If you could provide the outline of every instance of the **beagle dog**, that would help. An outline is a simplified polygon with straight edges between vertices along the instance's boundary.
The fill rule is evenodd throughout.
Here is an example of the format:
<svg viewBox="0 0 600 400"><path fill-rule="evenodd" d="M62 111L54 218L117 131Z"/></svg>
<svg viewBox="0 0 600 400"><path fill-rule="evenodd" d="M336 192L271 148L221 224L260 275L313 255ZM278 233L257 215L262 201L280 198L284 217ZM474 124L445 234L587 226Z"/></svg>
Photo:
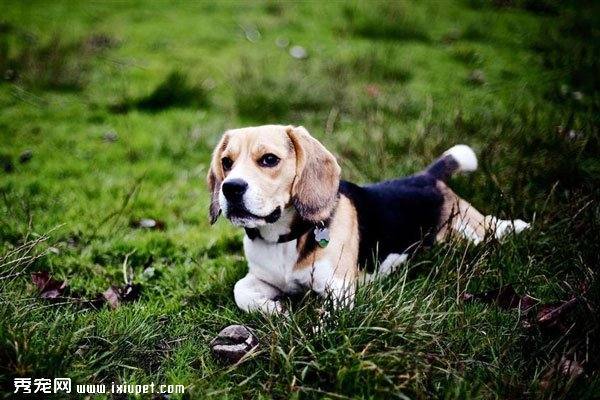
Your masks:
<svg viewBox="0 0 600 400"><path fill-rule="evenodd" d="M249 270L246 276L235 284L234 295L237 306L248 312L257 310L267 313L281 313L284 309L278 297L311 289L323 296L333 296L337 306L352 305L356 284L393 272L420 245L429 246L453 234L479 244L490 234L499 239L511 232L519 233L530 225L521 220L505 220L483 215L449 188L447 182L454 173L472 171L477 168L477 159L472 149L464 144L452 147L423 171L409 177L362 186L340 180L340 168L334 156L303 127L267 125L226 131L214 151L207 179L212 197L210 207L211 225L215 222L221 213L235 225L246 229L243 244Z"/></svg>

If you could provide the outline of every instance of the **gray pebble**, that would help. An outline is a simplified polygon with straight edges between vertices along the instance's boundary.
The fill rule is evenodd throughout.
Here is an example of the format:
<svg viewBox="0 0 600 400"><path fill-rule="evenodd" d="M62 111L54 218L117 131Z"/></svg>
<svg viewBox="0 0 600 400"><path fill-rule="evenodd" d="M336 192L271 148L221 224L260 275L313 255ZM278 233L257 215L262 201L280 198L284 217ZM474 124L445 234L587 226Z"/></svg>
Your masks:
<svg viewBox="0 0 600 400"><path fill-rule="evenodd" d="M472 84L482 85L486 83L486 79L485 75L483 71L479 69L474 69L470 74L468 78L469 82L474 83Z"/></svg>
<svg viewBox="0 0 600 400"><path fill-rule="evenodd" d="M304 59L308 57L308 54L305 48L297 45L290 48L289 53L293 58L298 59Z"/></svg>
<svg viewBox="0 0 600 400"><path fill-rule="evenodd" d="M19 162L22 164L26 163L31 160L31 159L33 156L33 151L29 149L24 151L19 155Z"/></svg>
<svg viewBox="0 0 600 400"><path fill-rule="evenodd" d="M104 141L109 142L116 142L118 139L118 134L114 131L108 131L104 133L103 137Z"/></svg>
<svg viewBox="0 0 600 400"><path fill-rule="evenodd" d="M289 43L289 41L287 38L279 37L278 37L275 42L276 46L280 48L284 48L288 47Z"/></svg>
<svg viewBox="0 0 600 400"><path fill-rule="evenodd" d="M240 360L245 355L256 349L258 345L258 341L256 337L250 329L241 325L232 325L221 330L217 336L210 342L210 346L214 355L222 361L228 363L234 363Z"/></svg>

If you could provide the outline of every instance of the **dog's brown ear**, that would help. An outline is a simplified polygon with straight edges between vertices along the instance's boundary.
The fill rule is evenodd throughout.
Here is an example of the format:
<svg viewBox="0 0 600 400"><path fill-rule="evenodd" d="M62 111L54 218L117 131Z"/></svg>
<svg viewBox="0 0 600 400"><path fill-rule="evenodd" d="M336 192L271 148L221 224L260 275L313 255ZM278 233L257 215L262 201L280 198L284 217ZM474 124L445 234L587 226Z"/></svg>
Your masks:
<svg viewBox="0 0 600 400"><path fill-rule="evenodd" d="M213 152L211 163L207 176L207 181L210 193L211 193L211 201L209 209L210 221L211 225L216 222L221 212L219 201L219 193L224 176L221 164L221 155L227 144L228 139L227 137L227 133L225 133L215 148Z"/></svg>
<svg viewBox="0 0 600 400"><path fill-rule="evenodd" d="M293 204L301 217L308 221L315 222L320 222L330 217L337 200L340 176L340 168L334 156L302 126L294 127L288 126L286 131L294 146L296 157L296 175L291 192Z"/></svg>

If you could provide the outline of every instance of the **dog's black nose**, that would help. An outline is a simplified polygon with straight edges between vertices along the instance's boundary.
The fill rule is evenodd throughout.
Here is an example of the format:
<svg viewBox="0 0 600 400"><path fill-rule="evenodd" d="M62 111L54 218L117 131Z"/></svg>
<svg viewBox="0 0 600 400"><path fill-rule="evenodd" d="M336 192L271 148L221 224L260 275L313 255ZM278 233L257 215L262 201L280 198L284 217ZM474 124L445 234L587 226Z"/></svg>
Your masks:
<svg viewBox="0 0 600 400"><path fill-rule="evenodd" d="M232 179L227 181L222 184L222 190L224 195L226 199L230 201L237 200L241 200L241 198L247 189L248 185L244 180L240 179Z"/></svg>

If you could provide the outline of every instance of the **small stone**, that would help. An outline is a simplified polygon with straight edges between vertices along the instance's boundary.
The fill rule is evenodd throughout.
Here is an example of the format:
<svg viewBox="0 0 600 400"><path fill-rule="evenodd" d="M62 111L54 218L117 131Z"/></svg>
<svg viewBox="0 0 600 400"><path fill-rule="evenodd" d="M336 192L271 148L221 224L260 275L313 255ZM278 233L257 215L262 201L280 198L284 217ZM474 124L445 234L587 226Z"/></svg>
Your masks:
<svg viewBox="0 0 600 400"><path fill-rule="evenodd" d="M68 237L66 242L68 247L72 248L76 248L80 244L80 240L78 236L74 236L72 235Z"/></svg>
<svg viewBox="0 0 600 400"><path fill-rule="evenodd" d="M280 48L287 48L289 45L289 40L287 39L288 38L278 37L275 41L276 46Z"/></svg>
<svg viewBox="0 0 600 400"><path fill-rule="evenodd" d="M308 54L305 48L301 46L294 46L290 48L289 53L293 58L300 59L304 59L308 57Z"/></svg>
<svg viewBox="0 0 600 400"><path fill-rule="evenodd" d="M141 219L140 222L140 227L145 228L152 228L156 227L156 221L153 219Z"/></svg>
<svg viewBox="0 0 600 400"><path fill-rule="evenodd" d="M479 85L482 85L486 83L486 79L485 75L483 71L479 69L475 69L470 73L468 78L469 82Z"/></svg>
<svg viewBox="0 0 600 400"><path fill-rule="evenodd" d="M574 141L583 138L583 134L581 132L574 130L569 130L567 137L569 140Z"/></svg>
<svg viewBox="0 0 600 400"><path fill-rule="evenodd" d="M22 164L29 162L33 156L33 151L29 149L24 151L19 155L19 162Z"/></svg>
<svg viewBox="0 0 600 400"><path fill-rule="evenodd" d="M574 91L572 94L573 98L574 99L578 101L582 101L584 96L582 92L578 91Z"/></svg>
<svg viewBox="0 0 600 400"><path fill-rule="evenodd" d="M145 268L142 274L142 275L145 279L149 279L155 276L155 268L153 267L147 267L149 268Z"/></svg>
<svg viewBox="0 0 600 400"><path fill-rule="evenodd" d="M214 355L222 361L226 363L231 364L238 362L242 357L256 349L258 345L258 340L250 329L242 325L232 325L221 330L217 336L210 342L210 346Z"/></svg>
<svg viewBox="0 0 600 400"><path fill-rule="evenodd" d="M442 41L447 44L453 43L454 42L460 39L462 35L462 33L459 29L455 28L454 28L449 31L443 36Z"/></svg>
<svg viewBox="0 0 600 400"><path fill-rule="evenodd" d="M142 218L138 220L132 220L129 225L133 228L142 229L159 230L163 230L166 228L166 224L164 221L151 218Z"/></svg>
<svg viewBox="0 0 600 400"><path fill-rule="evenodd" d="M109 142L116 142L118 139L118 134L114 131L108 131L104 133L103 137L104 141Z"/></svg>

